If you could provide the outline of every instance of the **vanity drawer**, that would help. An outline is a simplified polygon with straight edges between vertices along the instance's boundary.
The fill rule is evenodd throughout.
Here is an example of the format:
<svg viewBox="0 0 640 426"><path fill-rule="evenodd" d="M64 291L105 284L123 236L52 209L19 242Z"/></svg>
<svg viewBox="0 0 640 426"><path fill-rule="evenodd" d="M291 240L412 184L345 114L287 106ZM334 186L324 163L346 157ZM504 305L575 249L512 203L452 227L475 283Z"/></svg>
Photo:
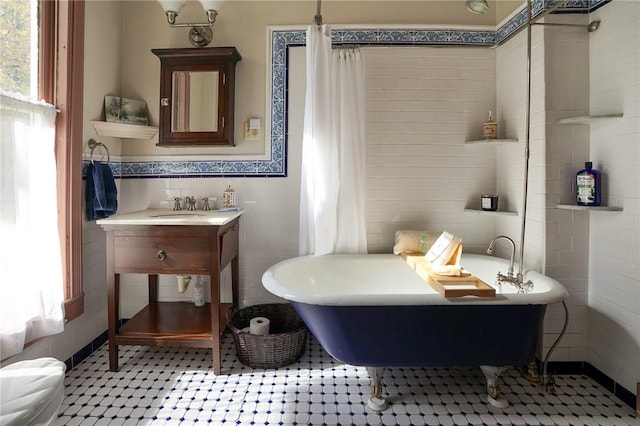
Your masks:
<svg viewBox="0 0 640 426"><path fill-rule="evenodd" d="M114 236L114 242L115 250L114 257L116 273L151 273L155 274L170 273L183 273L198 274L198 272L207 273L209 269L210 258L209 247L209 240L206 236L197 237L147 236Z"/></svg>

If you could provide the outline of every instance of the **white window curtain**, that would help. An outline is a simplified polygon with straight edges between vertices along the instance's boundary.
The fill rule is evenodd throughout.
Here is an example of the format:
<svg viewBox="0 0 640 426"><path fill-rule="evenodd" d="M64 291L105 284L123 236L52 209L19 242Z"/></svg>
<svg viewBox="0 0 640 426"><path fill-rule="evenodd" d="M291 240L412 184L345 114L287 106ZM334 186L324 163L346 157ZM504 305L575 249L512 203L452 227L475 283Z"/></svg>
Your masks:
<svg viewBox="0 0 640 426"><path fill-rule="evenodd" d="M365 77L363 57L358 49L332 49L330 26L309 26L307 31L306 78L306 92L302 157L299 253L319 255L331 253L366 253L367 249L365 220L366 212L365 156L366 152L364 102L365 96L364 81Z"/></svg>
<svg viewBox="0 0 640 426"><path fill-rule="evenodd" d="M51 105L28 100L18 96L1 92L0 97L0 260L0 358L4 359L22 351L25 343L40 337L63 332L64 314L63 309L64 295L58 220L55 153L54 149L56 109Z"/></svg>

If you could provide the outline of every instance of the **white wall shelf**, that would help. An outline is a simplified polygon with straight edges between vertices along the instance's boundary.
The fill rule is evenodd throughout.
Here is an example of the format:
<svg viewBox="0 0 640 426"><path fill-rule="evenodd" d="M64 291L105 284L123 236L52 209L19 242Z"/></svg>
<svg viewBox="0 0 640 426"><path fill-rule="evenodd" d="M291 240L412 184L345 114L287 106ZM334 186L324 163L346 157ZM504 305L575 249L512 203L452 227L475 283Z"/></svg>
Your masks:
<svg viewBox="0 0 640 426"><path fill-rule="evenodd" d="M611 206L586 206L570 204L559 204L555 207L559 209L571 210L594 211L600 211L619 212L623 211L623 207Z"/></svg>
<svg viewBox="0 0 640 426"><path fill-rule="evenodd" d="M513 143L517 143L519 139L482 139L478 140L473 140L465 141L465 144L494 144Z"/></svg>
<svg viewBox="0 0 640 426"><path fill-rule="evenodd" d="M595 122L608 120L623 117L623 113L617 114L593 115L582 116L563 118L556 121L557 124L589 124Z"/></svg>
<svg viewBox="0 0 640 426"><path fill-rule="evenodd" d="M476 214L487 215L509 216L518 216L518 213L516 212L500 210L492 211L479 209L465 208L464 211L467 212Z"/></svg>
<svg viewBox="0 0 640 426"><path fill-rule="evenodd" d="M134 125L130 124L96 121L90 121L99 136L115 137L120 138L147 139L151 139L158 131L158 127Z"/></svg>

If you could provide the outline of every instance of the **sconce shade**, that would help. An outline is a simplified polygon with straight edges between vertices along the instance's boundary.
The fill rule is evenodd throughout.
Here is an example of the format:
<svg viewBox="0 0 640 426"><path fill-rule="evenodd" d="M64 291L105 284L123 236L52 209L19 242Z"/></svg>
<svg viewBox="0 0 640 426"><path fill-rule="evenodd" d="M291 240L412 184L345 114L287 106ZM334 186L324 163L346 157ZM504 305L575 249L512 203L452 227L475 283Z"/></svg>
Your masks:
<svg viewBox="0 0 640 426"><path fill-rule="evenodd" d="M162 7L165 12L173 12L177 15L185 3L185 0L158 0Z"/></svg>
<svg viewBox="0 0 640 426"><path fill-rule="evenodd" d="M166 15L167 21L172 28L183 27L189 27L189 40L194 46L201 47L208 45L212 41L213 33L212 29L218 14L217 10L223 2L223 0L199 0L201 6L205 9L207 21L198 23L194 22L187 22L177 23L176 19L180 10L185 4L186 0L157 0L163 8Z"/></svg>
<svg viewBox="0 0 640 426"><path fill-rule="evenodd" d="M466 2L466 6L469 11L473 13L480 14L484 14L488 12L489 8L488 4L486 0L467 0Z"/></svg>
<svg viewBox="0 0 640 426"><path fill-rule="evenodd" d="M222 0L199 0L202 6L205 11L211 10L215 10L218 11L220 7L223 2Z"/></svg>

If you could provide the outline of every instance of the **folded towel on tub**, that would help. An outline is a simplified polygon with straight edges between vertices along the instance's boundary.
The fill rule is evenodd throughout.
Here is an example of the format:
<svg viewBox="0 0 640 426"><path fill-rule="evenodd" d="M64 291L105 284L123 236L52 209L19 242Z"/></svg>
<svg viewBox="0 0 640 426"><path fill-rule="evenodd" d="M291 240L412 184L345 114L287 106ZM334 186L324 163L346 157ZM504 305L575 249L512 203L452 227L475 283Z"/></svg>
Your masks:
<svg viewBox="0 0 640 426"><path fill-rule="evenodd" d="M394 254L398 255L402 253L416 253L420 251L420 244L423 236L426 236L427 244L427 248L428 250L431 246L441 234L440 232L413 230L398 230L395 234L395 242L393 250Z"/></svg>

